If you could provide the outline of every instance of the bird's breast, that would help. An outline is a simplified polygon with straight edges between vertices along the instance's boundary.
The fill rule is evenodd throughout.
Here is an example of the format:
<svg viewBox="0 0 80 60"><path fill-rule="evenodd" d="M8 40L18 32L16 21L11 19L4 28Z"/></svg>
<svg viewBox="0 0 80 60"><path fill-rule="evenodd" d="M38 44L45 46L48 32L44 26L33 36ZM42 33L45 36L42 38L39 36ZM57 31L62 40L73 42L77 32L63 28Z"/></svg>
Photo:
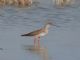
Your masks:
<svg viewBox="0 0 80 60"><path fill-rule="evenodd" d="M38 35L43 36L44 36L48 33L43 32L45 33L41 33Z"/></svg>

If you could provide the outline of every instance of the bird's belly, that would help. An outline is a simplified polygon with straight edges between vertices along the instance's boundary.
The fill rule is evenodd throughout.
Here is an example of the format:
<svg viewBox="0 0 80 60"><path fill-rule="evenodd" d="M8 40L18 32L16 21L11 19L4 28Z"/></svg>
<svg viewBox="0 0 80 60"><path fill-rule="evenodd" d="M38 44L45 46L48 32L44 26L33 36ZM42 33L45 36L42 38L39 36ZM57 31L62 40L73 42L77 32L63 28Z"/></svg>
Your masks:
<svg viewBox="0 0 80 60"><path fill-rule="evenodd" d="M48 33L41 33L40 36L44 36Z"/></svg>

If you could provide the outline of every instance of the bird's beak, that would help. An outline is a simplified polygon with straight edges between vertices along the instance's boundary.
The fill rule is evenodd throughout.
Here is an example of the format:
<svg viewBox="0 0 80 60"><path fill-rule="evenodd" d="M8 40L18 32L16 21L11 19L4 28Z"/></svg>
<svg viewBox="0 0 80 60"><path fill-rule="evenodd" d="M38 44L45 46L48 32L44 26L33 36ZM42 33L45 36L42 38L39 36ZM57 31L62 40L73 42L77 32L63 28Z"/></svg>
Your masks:
<svg viewBox="0 0 80 60"><path fill-rule="evenodd" d="M52 25L56 27L61 27L57 25Z"/></svg>

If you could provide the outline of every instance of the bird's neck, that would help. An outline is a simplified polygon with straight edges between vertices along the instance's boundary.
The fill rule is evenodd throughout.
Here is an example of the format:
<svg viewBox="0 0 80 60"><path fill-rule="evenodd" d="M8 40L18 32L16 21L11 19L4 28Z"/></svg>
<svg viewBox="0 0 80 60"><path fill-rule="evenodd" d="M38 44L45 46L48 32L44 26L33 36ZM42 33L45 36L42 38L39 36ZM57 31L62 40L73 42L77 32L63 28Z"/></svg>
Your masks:
<svg viewBox="0 0 80 60"><path fill-rule="evenodd" d="M44 28L48 30L48 29L50 26L49 25L45 25Z"/></svg>
<svg viewBox="0 0 80 60"><path fill-rule="evenodd" d="M44 28L44 30L47 34L48 32L49 25L45 25Z"/></svg>

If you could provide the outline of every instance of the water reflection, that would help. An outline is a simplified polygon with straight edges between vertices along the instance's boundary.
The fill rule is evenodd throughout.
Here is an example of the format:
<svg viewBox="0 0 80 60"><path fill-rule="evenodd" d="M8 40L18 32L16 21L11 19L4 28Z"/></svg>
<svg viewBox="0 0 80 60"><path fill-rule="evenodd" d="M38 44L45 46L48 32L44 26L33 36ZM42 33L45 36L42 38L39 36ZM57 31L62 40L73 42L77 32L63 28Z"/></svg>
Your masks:
<svg viewBox="0 0 80 60"><path fill-rule="evenodd" d="M43 47L37 48L36 48L32 45L23 45L23 49L26 51L29 51L30 53L38 55L41 59L42 57L42 60L49 60L48 57L48 53L47 48L41 48Z"/></svg>

